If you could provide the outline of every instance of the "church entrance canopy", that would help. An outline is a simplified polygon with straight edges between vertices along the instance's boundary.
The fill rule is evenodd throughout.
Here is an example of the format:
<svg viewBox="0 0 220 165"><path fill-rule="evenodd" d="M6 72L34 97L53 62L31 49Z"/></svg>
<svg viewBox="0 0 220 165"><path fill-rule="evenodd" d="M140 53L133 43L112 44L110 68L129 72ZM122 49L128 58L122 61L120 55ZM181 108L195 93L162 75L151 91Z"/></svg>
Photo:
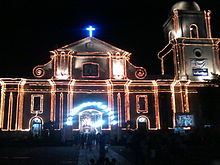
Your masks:
<svg viewBox="0 0 220 165"><path fill-rule="evenodd" d="M117 122L115 119L114 112L108 106L101 102L85 102L74 108L73 108L68 117L66 123L67 125L72 126L76 129L80 130L82 132L93 132L97 133L104 129L108 129L107 130L111 128L111 125L117 124Z"/></svg>

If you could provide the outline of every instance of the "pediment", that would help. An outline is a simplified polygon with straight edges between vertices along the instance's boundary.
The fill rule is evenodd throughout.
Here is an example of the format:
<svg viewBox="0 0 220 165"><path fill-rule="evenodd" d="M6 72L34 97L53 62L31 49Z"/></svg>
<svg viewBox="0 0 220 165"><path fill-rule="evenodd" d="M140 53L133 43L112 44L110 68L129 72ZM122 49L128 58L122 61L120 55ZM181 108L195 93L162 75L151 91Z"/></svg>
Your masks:
<svg viewBox="0 0 220 165"><path fill-rule="evenodd" d="M67 45L62 47L61 49L69 49L75 52L80 53L99 53L116 52L127 52L123 50L109 44L105 42L94 37L88 37L83 39Z"/></svg>

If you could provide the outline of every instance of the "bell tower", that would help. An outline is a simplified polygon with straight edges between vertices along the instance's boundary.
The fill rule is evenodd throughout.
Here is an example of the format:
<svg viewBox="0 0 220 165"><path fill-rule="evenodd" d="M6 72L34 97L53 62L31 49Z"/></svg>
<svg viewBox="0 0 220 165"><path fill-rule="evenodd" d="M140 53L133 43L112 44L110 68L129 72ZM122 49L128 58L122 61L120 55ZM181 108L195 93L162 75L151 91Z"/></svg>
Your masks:
<svg viewBox="0 0 220 165"><path fill-rule="evenodd" d="M173 51L174 73L175 79L179 80L183 80L202 81L212 79L213 76L212 73L219 74L219 55L218 44L220 40L216 38L212 38L211 33L210 17L211 11L201 11L199 5L195 2L182 1L173 5L171 11L171 15L168 19L163 26L164 30L165 37L169 43L170 46ZM166 62L166 58L160 58L162 60L162 64Z"/></svg>

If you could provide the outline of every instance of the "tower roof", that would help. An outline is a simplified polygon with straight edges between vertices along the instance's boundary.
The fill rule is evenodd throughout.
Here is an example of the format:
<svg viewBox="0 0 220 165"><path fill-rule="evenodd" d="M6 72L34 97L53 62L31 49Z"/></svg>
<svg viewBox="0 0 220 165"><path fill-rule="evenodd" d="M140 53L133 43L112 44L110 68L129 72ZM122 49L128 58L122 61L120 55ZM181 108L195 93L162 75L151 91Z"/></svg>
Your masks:
<svg viewBox="0 0 220 165"><path fill-rule="evenodd" d="M181 1L176 3L172 6L171 11L172 11L176 9L179 10L187 10L196 11L200 11L200 8L198 4L194 1Z"/></svg>
<svg viewBox="0 0 220 165"><path fill-rule="evenodd" d="M125 51L107 43L94 37L88 37L83 39L61 47L61 49L69 49L74 51L78 53L76 54L89 53L101 53L101 54L109 52L127 52Z"/></svg>

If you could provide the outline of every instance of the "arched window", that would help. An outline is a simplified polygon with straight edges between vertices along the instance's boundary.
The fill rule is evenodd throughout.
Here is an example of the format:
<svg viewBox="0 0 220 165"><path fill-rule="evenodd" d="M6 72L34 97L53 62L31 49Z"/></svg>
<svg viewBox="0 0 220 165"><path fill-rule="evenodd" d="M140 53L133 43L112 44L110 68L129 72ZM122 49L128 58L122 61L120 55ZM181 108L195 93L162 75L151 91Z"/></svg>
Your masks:
<svg viewBox="0 0 220 165"><path fill-rule="evenodd" d="M190 38L198 38L199 36L198 30L198 26L194 24L191 24L190 27Z"/></svg>

